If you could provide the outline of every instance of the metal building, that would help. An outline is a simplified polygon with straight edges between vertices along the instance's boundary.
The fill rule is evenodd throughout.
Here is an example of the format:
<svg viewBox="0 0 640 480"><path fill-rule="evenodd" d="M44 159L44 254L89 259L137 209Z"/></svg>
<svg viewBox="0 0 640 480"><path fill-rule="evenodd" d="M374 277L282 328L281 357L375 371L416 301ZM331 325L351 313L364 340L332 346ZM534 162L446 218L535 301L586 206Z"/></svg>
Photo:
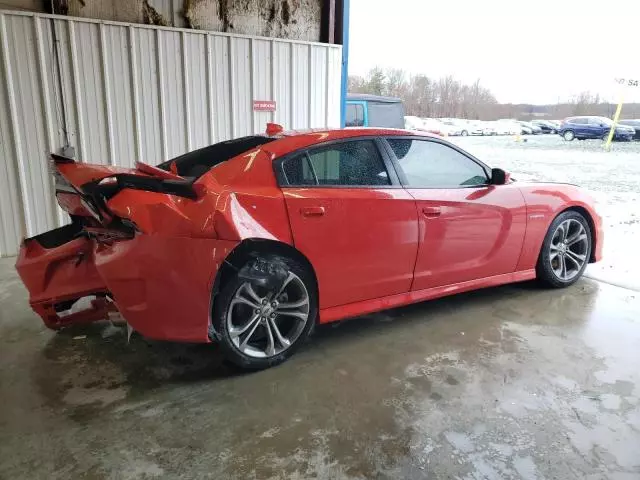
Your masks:
<svg viewBox="0 0 640 480"><path fill-rule="evenodd" d="M35 235L65 223L68 219L56 205L47 160L47 152L63 152L85 162L132 166L136 160L156 164L192 149L219 141L265 130L266 122L277 122L288 128L340 126L342 90L344 86L342 46L334 44L155 26L62 16L12 10L0 12L0 256L16 255L21 237Z"/></svg>

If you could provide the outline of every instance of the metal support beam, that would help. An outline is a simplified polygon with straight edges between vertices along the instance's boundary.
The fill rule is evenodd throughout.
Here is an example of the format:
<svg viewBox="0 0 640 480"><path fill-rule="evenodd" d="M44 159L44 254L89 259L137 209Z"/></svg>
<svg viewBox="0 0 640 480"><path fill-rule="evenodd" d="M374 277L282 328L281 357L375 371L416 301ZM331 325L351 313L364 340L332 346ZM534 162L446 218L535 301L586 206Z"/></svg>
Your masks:
<svg viewBox="0 0 640 480"><path fill-rule="evenodd" d="M337 16L336 29L338 39L341 39L342 47L342 60L341 83L341 96L340 100L341 104L340 117L340 122L341 128L345 128L346 108L346 102L348 82L348 65L349 43L349 14L350 0L335 0L336 2L337 11L342 13Z"/></svg>
<svg viewBox="0 0 640 480"><path fill-rule="evenodd" d="M336 32L336 2L340 3L340 0L325 0L322 5L321 20L321 36L320 41L326 43L340 43Z"/></svg>

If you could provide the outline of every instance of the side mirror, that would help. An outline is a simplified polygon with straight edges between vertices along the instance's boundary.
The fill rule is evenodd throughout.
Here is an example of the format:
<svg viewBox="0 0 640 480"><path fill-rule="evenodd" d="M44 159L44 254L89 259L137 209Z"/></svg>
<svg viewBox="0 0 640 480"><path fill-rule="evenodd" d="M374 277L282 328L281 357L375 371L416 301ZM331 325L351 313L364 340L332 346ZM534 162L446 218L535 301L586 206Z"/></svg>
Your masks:
<svg viewBox="0 0 640 480"><path fill-rule="evenodd" d="M491 179L490 183L493 185L502 185L506 184L509 180L510 175L502 169L498 168L493 168L491 171Z"/></svg>

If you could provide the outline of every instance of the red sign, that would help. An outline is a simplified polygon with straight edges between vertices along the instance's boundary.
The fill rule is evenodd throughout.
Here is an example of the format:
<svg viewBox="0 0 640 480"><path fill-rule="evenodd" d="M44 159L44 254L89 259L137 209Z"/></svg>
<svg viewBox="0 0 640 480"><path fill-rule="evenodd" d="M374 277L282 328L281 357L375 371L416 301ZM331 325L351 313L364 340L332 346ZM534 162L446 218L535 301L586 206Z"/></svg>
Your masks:
<svg viewBox="0 0 640 480"><path fill-rule="evenodd" d="M271 100L254 100L253 103L253 110L255 111L259 111L274 112L276 109L276 102Z"/></svg>

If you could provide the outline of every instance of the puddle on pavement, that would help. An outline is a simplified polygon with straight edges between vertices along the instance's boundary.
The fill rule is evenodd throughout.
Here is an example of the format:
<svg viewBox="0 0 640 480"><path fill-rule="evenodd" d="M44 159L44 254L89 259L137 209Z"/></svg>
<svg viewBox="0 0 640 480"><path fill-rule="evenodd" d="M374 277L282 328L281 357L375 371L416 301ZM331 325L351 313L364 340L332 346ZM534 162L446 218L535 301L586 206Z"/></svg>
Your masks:
<svg viewBox="0 0 640 480"><path fill-rule="evenodd" d="M62 453L76 459L78 441L101 450L90 468L110 472L147 472L148 476L206 473L221 478L308 478L315 474L322 478L423 478L430 476L541 478L597 475L603 458L609 472L638 472L640 378L629 361L637 356L640 327L633 315L640 307L623 290L585 280L567 291L543 291L529 284L491 289L382 313L318 329L314 339L293 358L278 368L243 376L225 366L214 347L153 342L136 337L127 345L125 333L104 324L51 336L30 354L30 379L36 388L27 404L42 406L28 411L38 419L31 428L46 428ZM17 405L11 411L24 414Z"/></svg>

